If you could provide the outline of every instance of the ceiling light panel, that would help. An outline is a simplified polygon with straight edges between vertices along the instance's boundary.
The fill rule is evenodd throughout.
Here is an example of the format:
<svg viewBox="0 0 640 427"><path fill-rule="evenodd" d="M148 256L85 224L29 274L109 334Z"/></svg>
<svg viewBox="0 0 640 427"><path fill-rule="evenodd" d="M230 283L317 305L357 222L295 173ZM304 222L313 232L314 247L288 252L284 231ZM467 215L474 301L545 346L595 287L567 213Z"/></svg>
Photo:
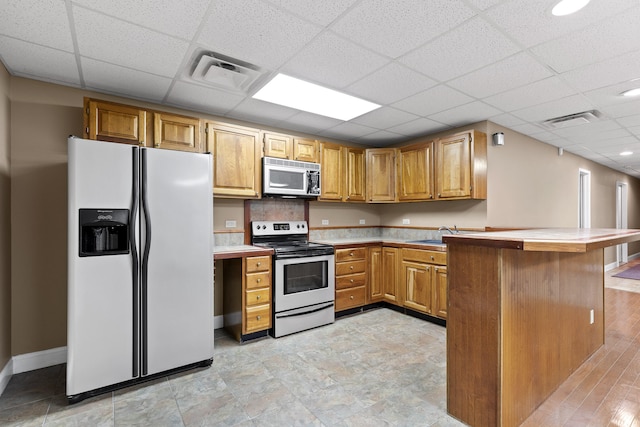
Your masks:
<svg viewBox="0 0 640 427"><path fill-rule="evenodd" d="M583 8L588 4L590 0L562 0L554 6L551 13L555 16L564 16L569 15L575 13Z"/></svg>
<svg viewBox="0 0 640 427"><path fill-rule="evenodd" d="M380 107L380 105L311 83L282 74L278 74L253 96L253 98L325 116L347 121Z"/></svg>

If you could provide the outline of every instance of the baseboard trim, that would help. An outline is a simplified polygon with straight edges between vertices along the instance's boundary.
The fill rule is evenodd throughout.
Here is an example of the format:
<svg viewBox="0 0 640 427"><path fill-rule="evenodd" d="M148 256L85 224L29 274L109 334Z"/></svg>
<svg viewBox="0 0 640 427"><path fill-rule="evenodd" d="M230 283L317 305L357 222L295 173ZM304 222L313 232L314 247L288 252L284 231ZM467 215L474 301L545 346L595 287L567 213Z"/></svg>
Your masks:
<svg viewBox="0 0 640 427"><path fill-rule="evenodd" d="M66 346L21 355L13 356L13 374L25 372L65 363L67 362L67 350Z"/></svg>
<svg viewBox="0 0 640 427"><path fill-rule="evenodd" d="M1 396L5 389L13 374L13 361L14 360L10 359L9 360L0 373L0 394Z"/></svg>
<svg viewBox="0 0 640 427"><path fill-rule="evenodd" d="M219 316L214 316L213 320L213 324L214 330L217 329L223 328L224 326L224 316L222 315L217 315Z"/></svg>

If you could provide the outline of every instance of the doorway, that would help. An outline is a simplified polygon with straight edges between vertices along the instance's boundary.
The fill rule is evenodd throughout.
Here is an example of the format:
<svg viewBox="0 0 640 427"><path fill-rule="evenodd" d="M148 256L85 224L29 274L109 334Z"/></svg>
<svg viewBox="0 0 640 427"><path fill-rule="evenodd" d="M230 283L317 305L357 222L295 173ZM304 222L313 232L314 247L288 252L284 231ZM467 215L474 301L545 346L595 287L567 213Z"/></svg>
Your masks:
<svg viewBox="0 0 640 427"><path fill-rule="evenodd" d="M591 175L590 171L583 169L579 169L579 228L590 228L591 226L590 192L591 184Z"/></svg>
<svg viewBox="0 0 640 427"><path fill-rule="evenodd" d="M624 229L628 228L628 223L627 219L628 213L628 185L624 182L616 181L616 229ZM628 262L628 243L617 245L616 252L616 264L619 266Z"/></svg>

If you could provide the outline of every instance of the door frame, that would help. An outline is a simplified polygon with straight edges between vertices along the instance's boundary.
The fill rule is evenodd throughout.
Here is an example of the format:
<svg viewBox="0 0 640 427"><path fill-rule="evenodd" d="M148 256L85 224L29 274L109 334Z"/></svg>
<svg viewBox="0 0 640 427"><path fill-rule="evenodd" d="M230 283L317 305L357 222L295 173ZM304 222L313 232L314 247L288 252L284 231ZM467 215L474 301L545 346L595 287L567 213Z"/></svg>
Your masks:
<svg viewBox="0 0 640 427"><path fill-rule="evenodd" d="M628 228L628 185L626 182L616 181L616 229L624 229ZM624 243L616 246L616 266L628 263L628 244Z"/></svg>

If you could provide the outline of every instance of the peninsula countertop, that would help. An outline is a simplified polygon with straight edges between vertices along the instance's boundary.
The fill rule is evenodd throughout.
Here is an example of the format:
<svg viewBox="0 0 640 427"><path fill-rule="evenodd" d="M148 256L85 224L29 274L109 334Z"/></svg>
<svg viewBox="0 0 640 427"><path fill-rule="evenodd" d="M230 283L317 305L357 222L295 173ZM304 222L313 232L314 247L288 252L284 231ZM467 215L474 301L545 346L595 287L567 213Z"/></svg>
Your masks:
<svg viewBox="0 0 640 427"><path fill-rule="evenodd" d="M541 228L539 229L524 229L503 231L447 235L442 236L445 244L462 244L529 251L568 252L587 252L592 250L640 240L640 229L611 229L601 228L597 229L571 228Z"/></svg>

